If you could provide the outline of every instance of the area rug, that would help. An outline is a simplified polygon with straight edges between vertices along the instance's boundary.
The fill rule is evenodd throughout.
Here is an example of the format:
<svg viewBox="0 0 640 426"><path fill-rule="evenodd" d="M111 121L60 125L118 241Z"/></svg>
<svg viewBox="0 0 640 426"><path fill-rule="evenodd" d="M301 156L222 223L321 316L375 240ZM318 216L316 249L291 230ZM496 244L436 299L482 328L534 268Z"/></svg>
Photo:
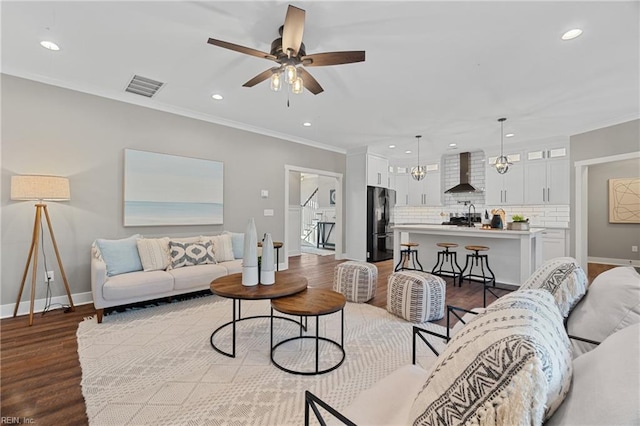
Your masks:
<svg viewBox="0 0 640 426"><path fill-rule="evenodd" d="M284 373L270 362L269 319L255 319L239 322L237 326L237 358L230 358L219 354L210 346L210 336L213 330L231 319L232 301L216 296L195 299L108 315L99 325L93 316L80 323L77 334L79 358L82 369L82 389L90 425L224 425L302 425L304 417L304 391L309 390L340 410L350 403L356 395L396 369L411 362L412 348L412 324L391 315L385 310L365 304L347 303L344 312L344 341L346 356L343 364L331 373L315 376L303 376ZM278 348L274 358L284 366L303 369L314 363L315 352L312 340L291 341ZM340 338L340 313L320 317L320 333L336 340ZM299 333L299 327L288 321L276 320L274 324L274 340L278 342ZM340 353L334 346L323 342L320 348L320 369L326 368L340 359ZM269 301L242 301L242 316L269 314ZM225 350L231 350L231 326L216 334L215 343ZM418 359L420 364L428 368L436 357L422 344ZM445 327L427 323L421 327L442 333ZM309 319L308 328L315 332L315 319ZM437 339L431 339L435 346L441 348L445 345Z"/></svg>

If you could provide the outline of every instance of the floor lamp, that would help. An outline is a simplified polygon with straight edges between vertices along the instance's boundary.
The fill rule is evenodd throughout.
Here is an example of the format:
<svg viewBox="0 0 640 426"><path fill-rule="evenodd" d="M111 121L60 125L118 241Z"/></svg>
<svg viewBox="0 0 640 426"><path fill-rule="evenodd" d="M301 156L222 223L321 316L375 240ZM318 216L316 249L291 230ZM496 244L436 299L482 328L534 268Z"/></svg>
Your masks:
<svg viewBox="0 0 640 426"><path fill-rule="evenodd" d="M37 175L17 175L11 177L11 200L36 200L36 211L31 244L13 316L16 317L21 298L31 262L33 261L31 286L30 305L29 326L33 325L33 319L37 272L38 250L42 217L43 211L46 220L60 271L68 297L71 311L75 310L67 278L60 257L46 204L42 201L70 201L69 179L64 177Z"/></svg>

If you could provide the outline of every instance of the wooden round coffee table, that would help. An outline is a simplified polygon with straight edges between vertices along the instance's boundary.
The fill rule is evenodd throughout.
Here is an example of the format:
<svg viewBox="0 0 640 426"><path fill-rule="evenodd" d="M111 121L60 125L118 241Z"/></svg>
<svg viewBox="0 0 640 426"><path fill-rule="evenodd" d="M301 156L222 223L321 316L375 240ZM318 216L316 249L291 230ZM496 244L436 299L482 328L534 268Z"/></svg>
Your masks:
<svg viewBox="0 0 640 426"><path fill-rule="evenodd" d="M233 307L232 316L232 320L220 326L211 334L210 341L212 347L218 352L224 355L234 358L236 353L236 322L258 318L273 318L273 315L260 315L245 317L241 317L241 300L249 300L272 299L293 295L307 289L307 279L300 275L286 271L275 273L275 283L271 285L264 285L246 286L242 285L242 274L238 273L218 278L213 281L210 286L211 292L219 296L232 299ZM221 350L214 342L214 338L217 333L230 325L232 326L232 351L228 352ZM285 317L276 317L278 318L293 322L302 326L299 322ZM237 303L237 316L236 313L236 301Z"/></svg>
<svg viewBox="0 0 640 426"><path fill-rule="evenodd" d="M345 358L344 343L344 314L343 309L346 303L346 297L342 294L328 289L308 288L306 290L291 296L271 300L271 330L270 334L271 348L271 360L274 365L284 371L289 373L303 375L315 375L327 373L336 369L343 363ZM273 358L277 348L287 342L301 339L315 339L315 371L301 371L288 368L283 366ZM301 317L299 336L288 338L274 345L273 338L273 326L274 310L284 314L292 315ZM341 314L341 339L340 343L326 337L319 336L319 317L338 312ZM323 370L319 369L319 340L328 342L338 348L342 355L337 363ZM316 326L315 335L303 335L302 316L306 319L311 316L315 317Z"/></svg>

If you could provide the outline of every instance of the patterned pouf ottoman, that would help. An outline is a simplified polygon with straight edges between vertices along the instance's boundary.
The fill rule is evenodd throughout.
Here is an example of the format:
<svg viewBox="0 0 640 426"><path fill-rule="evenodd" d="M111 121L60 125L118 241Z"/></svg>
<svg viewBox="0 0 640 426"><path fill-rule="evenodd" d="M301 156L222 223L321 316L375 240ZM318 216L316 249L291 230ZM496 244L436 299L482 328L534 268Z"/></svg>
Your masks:
<svg viewBox="0 0 640 426"><path fill-rule="evenodd" d="M360 303L367 302L375 296L377 287L377 268L374 264L355 261L348 261L337 265L334 271L333 290L338 292L344 295L348 301Z"/></svg>
<svg viewBox="0 0 640 426"><path fill-rule="evenodd" d="M421 323L434 320L438 320L444 317L445 308L446 282L440 277L421 271L399 271L391 274L388 279L387 296L387 310L391 313L412 322Z"/></svg>

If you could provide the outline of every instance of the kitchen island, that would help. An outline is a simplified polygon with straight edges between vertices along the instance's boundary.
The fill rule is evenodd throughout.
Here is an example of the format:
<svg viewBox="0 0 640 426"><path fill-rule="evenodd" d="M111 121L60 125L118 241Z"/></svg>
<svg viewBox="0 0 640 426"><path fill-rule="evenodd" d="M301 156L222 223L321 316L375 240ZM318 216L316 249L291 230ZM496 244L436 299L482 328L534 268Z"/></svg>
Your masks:
<svg viewBox="0 0 640 426"><path fill-rule="evenodd" d="M469 227L445 225L428 225L424 224L408 225L394 225L394 267L398 263L400 256L400 243L407 241L419 243L418 252L419 260L426 272L431 272L437 260L437 253L440 249L435 243L442 242L457 243L460 247L456 248L459 267L464 268L467 254L473 253L463 248L467 245L483 245L491 248L488 252L490 269L495 273L497 283L519 286L542 264L542 234L545 228L535 228L525 231L490 229L483 229L479 227ZM480 269L475 267L474 273Z"/></svg>

